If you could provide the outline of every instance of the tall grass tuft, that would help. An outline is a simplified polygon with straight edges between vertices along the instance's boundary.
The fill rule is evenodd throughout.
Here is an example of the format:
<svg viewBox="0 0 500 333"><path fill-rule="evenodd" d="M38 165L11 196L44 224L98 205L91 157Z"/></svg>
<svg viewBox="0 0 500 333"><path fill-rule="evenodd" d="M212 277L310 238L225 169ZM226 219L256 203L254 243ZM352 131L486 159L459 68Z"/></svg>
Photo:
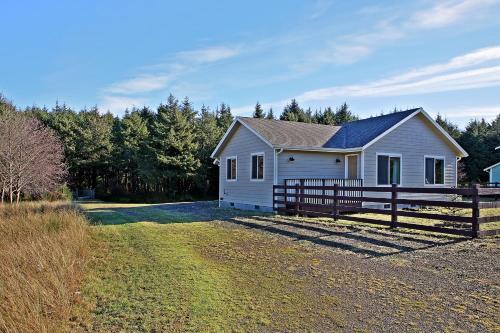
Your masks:
<svg viewBox="0 0 500 333"><path fill-rule="evenodd" d="M0 205L0 332L61 332L70 330L70 320L71 312L79 294L78 290L88 251L88 225L84 216L68 203L56 202L31 202L18 205Z"/></svg>

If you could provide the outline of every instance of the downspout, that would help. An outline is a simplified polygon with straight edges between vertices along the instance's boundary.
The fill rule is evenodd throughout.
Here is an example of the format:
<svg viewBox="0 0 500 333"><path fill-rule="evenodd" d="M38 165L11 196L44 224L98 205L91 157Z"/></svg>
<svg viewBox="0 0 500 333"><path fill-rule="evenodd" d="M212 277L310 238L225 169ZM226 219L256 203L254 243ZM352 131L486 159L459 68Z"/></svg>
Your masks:
<svg viewBox="0 0 500 333"><path fill-rule="evenodd" d="M274 149L274 154L273 173L273 185L278 185L278 155L282 153L283 152L283 148L279 148L281 149ZM275 208L274 205L274 196L273 199L273 208ZM273 192L274 194L274 190L273 188Z"/></svg>
<svg viewBox="0 0 500 333"><path fill-rule="evenodd" d="M455 169L455 186L457 189L458 185L458 163L462 158L463 157L458 157L456 158Z"/></svg>
<svg viewBox="0 0 500 333"><path fill-rule="evenodd" d="M360 177L363 181L363 186L365 186L364 182L365 164L365 154L363 149L360 154L360 167L361 171L360 173Z"/></svg>
<svg viewBox="0 0 500 333"><path fill-rule="evenodd" d="M218 166L219 168L218 176L219 174L218 181L219 194L218 197L218 206L220 209L221 205L220 201L221 195L221 177L220 164L220 160L217 158L215 158L213 164Z"/></svg>

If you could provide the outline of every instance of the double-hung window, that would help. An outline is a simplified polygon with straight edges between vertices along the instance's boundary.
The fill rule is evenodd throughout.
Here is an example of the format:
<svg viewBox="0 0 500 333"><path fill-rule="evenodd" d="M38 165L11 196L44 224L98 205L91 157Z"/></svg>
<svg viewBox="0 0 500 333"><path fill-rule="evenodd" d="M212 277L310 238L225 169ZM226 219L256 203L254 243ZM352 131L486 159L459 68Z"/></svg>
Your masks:
<svg viewBox="0 0 500 333"><path fill-rule="evenodd" d="M231 156L233 157L227 157L226 170L226 180L231 181L236 181L237 179L237 157L235 156Z"/></svg>
<svg viewBox="0 0 500 333"><path fill-rule="evenodd" d="M445 161L444 157L428 156L424 156L425 162L425 185L444 185L444 178Z"/></svg>
<svg viewBox="0 0 500 333"><path fill-rule="evenodd" d="M251 180L264 180L264 153L253 153L251 156Z"/></svg>
<svg viewBox="0 0 500 333"><path fill-rule="evenodd" d="M401 184L401 155L397 154L377 154L377 185L382 185Z"/></svg>

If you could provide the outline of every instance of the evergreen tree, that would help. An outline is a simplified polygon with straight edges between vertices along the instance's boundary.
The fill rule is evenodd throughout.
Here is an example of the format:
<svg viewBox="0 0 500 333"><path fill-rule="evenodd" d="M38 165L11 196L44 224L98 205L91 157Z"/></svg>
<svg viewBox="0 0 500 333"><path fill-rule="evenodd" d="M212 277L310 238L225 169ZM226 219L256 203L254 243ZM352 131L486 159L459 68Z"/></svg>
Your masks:
<svg viewBox="0 0 500 333"><path fill-rule="evenodd" d="M200 116L197 122L197 140L199 143L197 154L202 166L199 170L197 177L197 185L202 191L204 195L217 193L218 183L218 176L219 168L214 164L212 159L210 156L224 133L217 123L217 118L215 113L211 112L208 108L203 105L201 109Z"/></svg>
<svg viewBox="0 0 500 333"><path fill-rule="evenodd" d="M189 180L194 178L200 165L200 162L195 153L198 147L195 134L195 123L192 121L195 113L187 99L183 101L182 106L180 106L176 98L170 94L166 104L161 104L158 109L156 120L153 126L153 130L152 147L156 157L156 162L164 178L163 190L169 190L174 198L179 191L185 193L190 190L189 185Z"/></svg>
<svg viewBox="0 0 500 333"><path fill-rule="evenodd" d="M455 139L458 139L461 135L462 134L460 130L456 124L454 124L441 116L439 113L436 118L436 122L444 129L446 130L448 134Z"/></svg>
<svg viewBox="0 0 500 333"><path fill-rule="evenodd" d="M321 123L327 125L337 125L337 121L336 116L334 112L331 107L327 107L323 113L322 116Z"/></svg>
<svg viewBox="0 0 500 333"><path fill-rule="evenodd" d="M347 104L347 103L344 102L341 106L337 108L335 115L336 125L341 125L348 122L358 120L359 118L351 113Z"/></svg>
<svg viewBox="0 0 500 333"><path fill-rule="evenodd" d="M117 157L117 161L116 165L120 168L114 172L123 174L123 181L126 192L133 192L144 191L147 189L143 186L141 189L141 184L149 181L149 169L148 164L151 160L148 154L148 147L147 143L149 138L149 132L147 120L142 115L140 110L134 110L130 113L126 113L122 120L117 122L116 145L117 149L116 153Z"/></svg>
<svg viewBox="0 0 500 333"><path fill-rule="evenodd" d="M231 113L231 108L227 105L225 103L221 103L221 105L217 108L216 112L217 120L219 127L222 128L223 132L225 132L229 127L233 121L234 119L233 115Z"/></svg>
<svg viewBox="0 0 500 333"><path fill-rule="evenodd" d="M304 121L305 117L304 111L300 108L298 102L294 99L292 99L290 104L287 104L284 108L284 110L280 117L280 120L293 121Z"/></svg>
<svg viewBox="0 0 500 333"><path fill-rule="evenodd" d="M271 107L268 112L266 116L267 119L274 120L275 118L272 107Z"/></svg>
<svg viewBox="0 0 500 333"><path fill-rule="evenodd" d="M258 101L255 106L255 109L253 114L253 118L264 118L265 116L264 109L263 111L262 107Z"/></svg>

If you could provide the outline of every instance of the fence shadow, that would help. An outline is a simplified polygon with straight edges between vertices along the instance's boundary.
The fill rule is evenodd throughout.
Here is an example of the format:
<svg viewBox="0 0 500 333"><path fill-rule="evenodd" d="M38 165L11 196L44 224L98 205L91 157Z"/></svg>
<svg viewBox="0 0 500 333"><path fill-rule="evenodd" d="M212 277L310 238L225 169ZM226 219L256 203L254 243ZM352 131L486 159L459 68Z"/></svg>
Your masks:
<svg viewBox="0 0 500 333"><path fill-rule="evenodd" d="M289 220L263 217L251 217L251 219L246 219L230 218L229 222L245 227L275 234L291 238L296 241L304 241L330 248L345 250L364 255L370 258L374 258L390 256L402 253L407 253L424 250L439 246L444 246L459 243L467 240L467 238L435 237L432 239L422 239L415 235L400 235L398 231L393 235L386 233L380 231L354 227L342 227L346 230L335 230L330 227L304 223L294 222ZM394 240L390 239L382 239L394 236ZM311 232L318 233L311 236ZM358 233L363 230L363 234Z"/></svg>

